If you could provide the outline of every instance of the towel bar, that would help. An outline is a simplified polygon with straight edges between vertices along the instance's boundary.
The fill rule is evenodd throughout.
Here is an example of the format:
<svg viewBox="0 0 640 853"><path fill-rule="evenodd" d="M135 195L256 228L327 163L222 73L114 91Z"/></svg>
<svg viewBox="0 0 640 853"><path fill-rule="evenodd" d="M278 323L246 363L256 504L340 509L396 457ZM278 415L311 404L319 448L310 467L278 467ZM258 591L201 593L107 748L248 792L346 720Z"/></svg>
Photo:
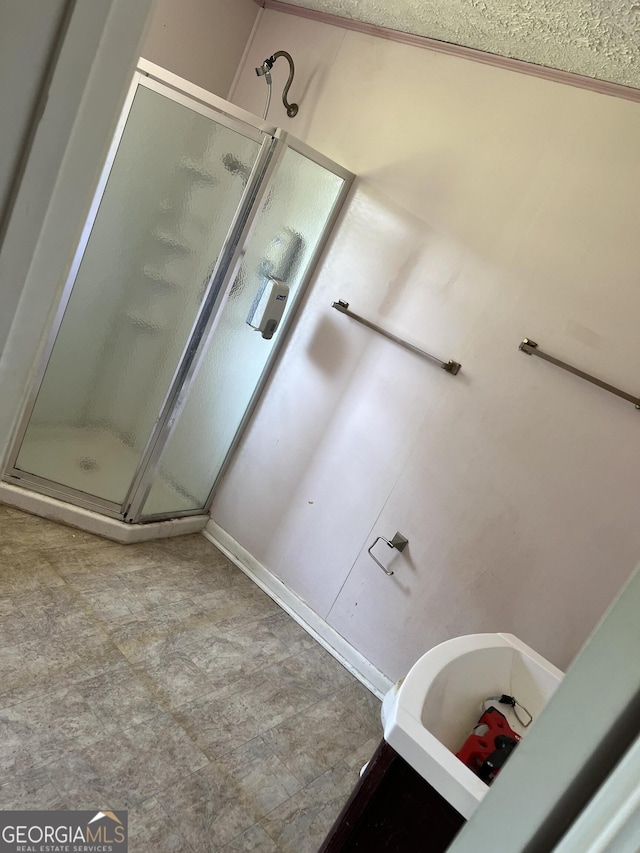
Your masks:
<svg viewBox="0 0 640 853"><path fill-rule="evenodd" d="M640 409L640 398L623 391L593 376L541 351L538 347L537 343L525 337L520 344L519 349L526 354L537 356L565 370L634 404L636 409Z"/></svg>
<svg viewBox="0 0 640 853"><path fill-rule="evenodd" d="M451 360L445 362L421 349L407 342L357 314L349 310L349 303L340 300L332 303L332 307L367 327L418 355L440 365L441 368L454 375L458 373L461 367L460 363Z"/></svg>

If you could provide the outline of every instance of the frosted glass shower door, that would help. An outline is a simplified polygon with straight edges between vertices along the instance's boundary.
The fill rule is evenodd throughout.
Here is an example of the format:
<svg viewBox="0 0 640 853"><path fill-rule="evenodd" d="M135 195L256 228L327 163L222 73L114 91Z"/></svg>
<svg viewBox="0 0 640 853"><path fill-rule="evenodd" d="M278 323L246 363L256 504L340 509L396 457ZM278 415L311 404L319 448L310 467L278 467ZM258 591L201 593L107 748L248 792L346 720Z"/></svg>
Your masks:
<svg viewBox="0 0 640 853"><path fill-rule="evenodd" d="M265 136L255 128L219 115L213 110L140 75L87 243L76 257L81 258L71 292L13 468L13 474L90 503L89 496L120 511L188 343L199 311L215 286L213 275Z"/></svg>
<svg viewBox="0 0 640 853"><path fill-rule="evenodd" d="M245 247L243 261L213 330L205 346L200 366L176 425L160 460L160 466L143 510L143 518L205 508L214 484L269 365L269 361L302 292L345 183L344 178L288 147L268 190L253 231ZM285 315L272 340L265 340L245 322L255 296L267 276L284 281L291 288Z"/></svg>

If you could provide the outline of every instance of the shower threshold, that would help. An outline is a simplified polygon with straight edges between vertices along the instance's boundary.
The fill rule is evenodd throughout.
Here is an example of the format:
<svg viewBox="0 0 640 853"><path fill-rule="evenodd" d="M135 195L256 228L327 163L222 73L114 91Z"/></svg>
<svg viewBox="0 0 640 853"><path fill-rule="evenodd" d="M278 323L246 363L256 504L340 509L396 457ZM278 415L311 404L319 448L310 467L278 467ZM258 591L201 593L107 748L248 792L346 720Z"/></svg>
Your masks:
<svg viewBox="0 0 640 853"><path fill-rule="evenodd" d="M208 515L197 515L141 524L133 524L107 517L101 514L4 482L0 482L0 503L51 520L124 544L129 544L188 534L201 531L210 519Z"/></svg>

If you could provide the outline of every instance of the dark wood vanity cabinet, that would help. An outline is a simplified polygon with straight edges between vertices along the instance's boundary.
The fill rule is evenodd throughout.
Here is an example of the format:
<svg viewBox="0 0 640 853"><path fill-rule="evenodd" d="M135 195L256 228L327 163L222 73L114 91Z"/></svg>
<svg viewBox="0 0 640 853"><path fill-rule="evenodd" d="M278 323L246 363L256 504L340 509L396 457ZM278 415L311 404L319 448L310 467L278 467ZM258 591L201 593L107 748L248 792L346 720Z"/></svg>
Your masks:
<svg viewBox="0 0 640 853"><path fill-rule="evenodd" d="M391 747L383 740L378 747L367 767L320 849L319 853L375 853L380 850L389 853L444 853L466 820Z"/></svg>

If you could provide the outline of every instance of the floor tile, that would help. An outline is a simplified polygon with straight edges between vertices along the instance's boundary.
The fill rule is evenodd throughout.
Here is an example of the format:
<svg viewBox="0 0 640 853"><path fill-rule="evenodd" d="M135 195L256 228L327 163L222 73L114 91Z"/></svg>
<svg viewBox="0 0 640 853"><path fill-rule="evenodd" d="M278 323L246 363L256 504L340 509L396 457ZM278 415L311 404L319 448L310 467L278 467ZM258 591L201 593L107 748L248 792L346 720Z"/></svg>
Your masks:
<svg viewBox="0 0 640 853"><path fill-rule="evenodd" d="M279 609L275 603L252 583L244 581L240 584L236 583L232 587L210 591L201 590L201 594L197 598L198 605L207 618L208 622L215 623L228 628L232 628L244 622L253 621L278 614Z"/></svg>
<svg viewBox="0 0 640 853"><path fill-rule="evenodd" d="M288 649L261 620L230 628L214 629L213 633L205 637L201 631L193 641L187 635L183 637L183 648L193 662L203 671L207 673L212 681L220 686L231 679L236 680L276 661L284 660L289 657Z"/></svg>
<svg viewBox="0 0 640 853"><path fill-rule="evenodd" d="M13 597L14 604L21 611L29 625L29 636L41 639L45 642L56 639L72 648L81 648L83 654L88 649L103 645L108 640L108 636L93 613L87 610L82 599L66 586L41 589Z"/></svg>
<svg viewBox="0 0 640 853"><path fill-rule="evenodd" d="M352 769L340 764L323 775L272 811L259 824L272 839L281 853L316 853L357 781L359 776Z"/></svg>
<svg viewBox="0 0 640 853"><path fill-rule="evenodd" d="M128 808L133 853L213 853L218 850L304 853L317 849L380 739L379 702L245 575L199 534L126 547L0 506L0 808Z"/></svg>
<svg viewBox="0 0 640 853"><path fill-rule="evenodd" d="M186 779L167 792L159 794L159 800L185 837L191 849L198 853L211 853L253 825L261 817L248 803L233 779L228 778L216 768L207 766L206 770L196 773Z"/></svg>
<svg viewBox="0 0 640 853"><path fill-rule="evenodd" d="M200 606L191 599L182 599L177 604L163 607L158 607L151 610L111 617L106 624L106 629L114 642L127 655L143 654L144 648L165 639L178 632L208 621Z"/></svg>
<svg viewBox="0 0 640 853"><path fill-rule="evenodd" d="M99 761L94 761L84 757L80 751L70 748L61 758L52 762L45 768L52 783L58 792L65 808L73 810L89 810L104 807L114 810L131 809L148 798L134 795L121 781L108 772L104 772Z"/></svg>
<svg viewBox="0 0 640 853"><path fill-rule="evenodd" d="M328 652L318 645L289 657L273 665L277 671L279 680L305 689L315 696L318 701L341 690L357 683L355 678L331 656Z"/></svg>
<svg viewBox="0 0 640 853"><path fill-rule="evenodd" d="M196 569L191 566L179 567L152 566L126 575L127 588L141 604L143 609L153 609L159 606L172 606L200 591L206 587L206 569Z"/></svg>
<svg viewBox="0 0 640 853"><path fill-rule="evenodd" d="M266 815L300 790L301 786L299 782L273 752L265 747L260 738L256 738L218 761L217 766L218 771L228 774L235 781L249 801L255 804L259 816Z"/></svg>
<svg viewBox="0 0 640 853"><path fill-rule="evenodd" d="M108 784L115 789L119 788L126 793L126 799L131 804L138 804L159 791L175 784L207 764L209 760L194 744L182 728L168 714L162 714L122 732L113 734L86 748L75 750L76 754L98 775Z"/></svg>
<svg viewBox="0 0 640 853"><path fill-rule="evenodd" d="M77 655L58 651L60 657L66 653L66 659L58 666L54 666L50 655L52 643L43 644L40 640L32 640L22 644L20 648L29 647L34 657L38 656L42 666L40 670L30 671L26 669L17 674L13 682L8 677L7 667L3 665L4 655L13 649L0 645L0 669L5 680L0 680L0 709L23 702L33 697L37 698L44 693L53 693L64 684L70 685L100 674L111 666L121 662L125 659L115 646L107 645L94 654L84 655L80 660Z"/></svg>
<svg viewBox="0 0 640 853"><path fill-rule="evenodd" d="M287 720L263 734L263 740L283 762L297 779L305 786L329 770L348 755L356 751L376 733L376 727L363 727L362 720L334 696L320 702L306 711Z"/></svg>
<svg viewBox="0 0 640 853"><path fill-rule="evenodd" d="M254 825L239 836L220 848L221 853L279 853L280 849L260 825Z"/></svg>
<svg viewBox="0 0 640 853"><path fill-rule="evenodd" d="M173 636L140 650L131 658L131 663L139 679L150 686L151 692L169 707L176 707L211 692L216 686L215 680L208 677L205 673L180 646L178 637Z"/></svg>
<svg viewBox="0 0 640 853"><path fill-rule="evenodd" d="M101 625L66 586L58 587L43 587L10 597L11 609L0 621L0 695L22 685L47 677L57 672L63 674L89 660L103 656L115 648Z"/></svg>
<svg viewBox="0 0 640 853"><path fill-rule="evenodd" d="M210 553L209 557L200 556L191 558L180 556L169 551L165 558L181 565L192 566L193 574L198 573L198 585L193 590L201 593L238 586L254 589L258 589L239 568L234 565L223 555L218 552Z"/></svg>
<svg viewBox="0 0 640 853"><path fill-rule="evenodd" d="M296 655L308 649L313 649L317 647L317 641L309 634L289 615L278 608L274 615L263 619L263 624L283 643L290 655Z"/></svg>
<svg viewBox="0 0 640 853"><path fill-rule="evenodd" d="M16 609L10 597L0 597L0 617L7 616L15 613Z"/></svg>
<svg viewBox="0 0 640 853"><path fill-rule="evenodd" d="M246 689L236 691L226 699L225 717L231 724L242 727L259 734L279 725L284 721L298 716L315 704L316 699L314 694L306 690L304 686L279 680L277 667L271 667L259 673L260 677L255 684L247 683ZM250 677L245 682L251 682Z"/></svg>
<svg viewBox="0 0 640 853"><path fill-rule="evenodd" d="M153 543L159 548L173 553L178 556L188 560L197 559L204 559L210 564L230 565L228 559L219 551L200 533L196 533L173 537Z"/></svg>
<svg viewBox="0 0 640 853"><path fill-rule="evenodd" d="M345 767L355 771L358 776L365 765L367 765L378 747L383 737L382 729L380 726L377 732L371 737L365 741L356 749L345 755L341 762Z"/></svg>
<svg viewBox="0 0 640 853"><path fill-rule="evenodd" d="M137 546L125 545L101 539L92 542L80 544L61 549L49 550L46 554L46 559L59 575L71 581L85 575L119 574L137 570L154 565L154 558L139 550Z"/></svg>
<svg viewBox="0 0 640 853"><path fill-rule="evenodd" d="M119 583L119 577L113 576L113 582L108 589L103 587L97 586L92 589L82 591L82 595L98 619L109 624L114 618L134 616L145 610L144 604L134 590L125 588Z"/></svg>
<svg viewBox="0 0 640 853"><path fill-rule="evenodd" d="M183 832L190 846L199 853L210 853L242 834L264 816L286 801L299 790L299 784L263 743L252 741L240 749L210 764L202 770L193 774L171 789L158 795L158 799Z"/></svg>
<svg viewBox="0 0 640 853"><path fill-rule="evenodd" d="M71 636L65 638L50 638L44 642L41 638L30 639L20 643L0 647L0 672L3 676L0 680L0 705L4 704L3 695L22 687L48 677L53 673L66 674L82 663L79 656L81 644ZM96 653L100 650L91 650Z"/></svg>
<svg viewBox="0 0 640 853"><path fill-rule="evenodd" d="M173 710L172 714L208 758L212 760L225 755L244 745L258 733L250 727L230 723L224 715L221 707L225 702L217 697L211 697L207 695L191 703Z"/></svg>
<svg viewBox="0 0 640 853"><path fill-rule="evenodd" d="M16 548L15 546L0 544L0 596L5 597L39 589L43 587L60 586L64 584L63 579L59 577L47 560L36 550L31 550L27 547Z"/></svg>
<svg viewBox="0 0 640 853"><path fill-rule="evenodd" d="M23 774L32 769L51 762L65 754L71 743L76 747L86 746L104 737L105 729L88 704L76 690L75 685L37 694L30 690L28 699L0 710L0 769L5 773Z"/></svg>
<svg viewBox="0 0 640 853"><path fill-rule="evenodd" d="M104 669L100 674L78 681L75 685L76 694L82 696L97 718L107 731L121 731L160 715L163 709L156 701L153 695L140 680L128 663L124 660Z"/></svg>
<svg viewBox="0 0 640 853"><path fill-rule="evenodd" d="M28 619L12 598L0 599L0 646L15 645L23 641L29 636L30 624Z"/></svg>
<svg viewBox="0 0 640 853"><path fill-rule="evenodd" d="M191 853L191 848L187 843L183 833L179 830L154 796L129 811L128 818L129 846L131 853Z"/></svg>
<svg viewBox="0 0 640 853"><path fill-rule="evenodd" d="M64 802L54 782L54 776L49 766L45 766L33 770L21 776L5 776L4 784L0 784L0 811L13 810L40 810L61 809L66 807Z"/></svg>
<svg viewBox="0 0 640 853"><path fill-rule="evenodd" d="M34 549L44 548L52 549L94 542L99 538L80 530L26 513L13 514L10 524L3 524L2 539L10 540L23 548L28 547Z"/></svg>
<svg viewBox="0 0 640 853"><path fill-rule="evenodd" d="M347 708L350 713L358 718L361 725L374 735L382 733L381 710L381 701L354 679L350 685L340 690L335 694L338 700Z"/></svg>

